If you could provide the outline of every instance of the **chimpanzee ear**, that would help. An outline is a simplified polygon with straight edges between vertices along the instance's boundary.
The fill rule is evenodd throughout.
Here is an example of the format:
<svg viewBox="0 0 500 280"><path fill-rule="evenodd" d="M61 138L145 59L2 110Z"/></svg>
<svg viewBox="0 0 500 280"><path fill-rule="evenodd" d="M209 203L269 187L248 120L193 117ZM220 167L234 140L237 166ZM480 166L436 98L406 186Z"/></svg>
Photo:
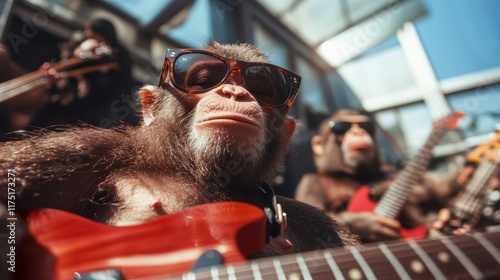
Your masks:
<svg viewBox="0 0 500 280"><path fill-rule="evenodd" d="M320 135L316 135L312 137L311 142L312 149L313 153L317 156L322 156L324 153L323 140L321 136Z"/></svg>
<svg viewBox="0 0 500 280"><path fill-rule="evenodd" d="M142 87L139 91L141 99L143 120L145 126L149 126L154 120L156 116L155 116L154 112L155 112L154 108L154 104L156 96L155 97L155 92L158 92L158 88L154 86L150 85L149 85Z"/></svg>
<svg viewBox="0 0 500 280"><path fill-rule="evenodd" d="M289 116L287 116L285 120L286 136L288 140L290 140L294 133L297 125L295 119Z"/></svg>

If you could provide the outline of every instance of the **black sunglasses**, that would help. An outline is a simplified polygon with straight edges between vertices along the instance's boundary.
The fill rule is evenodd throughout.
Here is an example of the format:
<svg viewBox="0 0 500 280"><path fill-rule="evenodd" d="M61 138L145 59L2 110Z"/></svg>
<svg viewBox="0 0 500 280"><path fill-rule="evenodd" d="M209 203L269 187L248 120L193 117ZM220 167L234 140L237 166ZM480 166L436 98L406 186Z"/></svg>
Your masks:
<svg viewBox="0 0 500 280"><path fill-rule="evenodd" d="M351 127L353 123L349 122L341 122L343 121L337 122L333 121L329 121L328 124L332 132L338 135L344 135ZM359 127L363 129L369 134L373 136L375 132L375 127L374 123L370 122L355 122Z"/></svg>
<svg viewBox="0 0 500 280"><path fill-rule="evenodd" d="M213 53L201 50L181 49L168 49L161 74L159 84L159 88L164 86L168 75L173 86L179 90L188 93L199 93L207 91L224 83L232 71L238 71L243 78L245 87L260 104L272 107L290 107L293 103L298 91L300 85L301 77L294 73L278 66L266 63L251 62L246 62L228 59Z"/></svg>

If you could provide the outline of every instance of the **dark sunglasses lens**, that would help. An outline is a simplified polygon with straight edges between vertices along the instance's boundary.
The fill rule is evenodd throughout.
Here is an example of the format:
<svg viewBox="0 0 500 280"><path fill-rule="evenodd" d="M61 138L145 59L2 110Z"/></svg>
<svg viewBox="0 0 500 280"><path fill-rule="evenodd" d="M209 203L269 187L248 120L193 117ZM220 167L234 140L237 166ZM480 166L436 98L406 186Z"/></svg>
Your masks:
<svg viewBox="0 0 500 280"><path fill-rule="evenodd" d="M335 122L332 128L331 128L334 133L338 135L342 135L346 133L350 128L351 127L351 123L349 122Z"/></svg>
<svg viewBox="0 0 500 280"><path fill-rule="evenodd" d="M372 135L373 135L375 131L375 127L373 123L369 122L361 122L363 123L359 123L358 125L367 132Z"/></svg>
<svg viewBox="0 0 500 280"><path fill-rule="evenodd" d="M217 85L223 81L228 71L228 65L223 61L215 57L206 54L198 53L187 53L179 56L175 61L173 67L173 76L174 81L178 86L187 91L197 91L209 89Z"/></svg>
<svg viewBox="0 0 500 280"><path fill-rule="evenodd" d="M278 106L285 104L289 97L292 91L292 83L288 76L284 73L273 67L256 65L247 68L244 75L247 87L251 94L260 102L266 104Z"/></svg>

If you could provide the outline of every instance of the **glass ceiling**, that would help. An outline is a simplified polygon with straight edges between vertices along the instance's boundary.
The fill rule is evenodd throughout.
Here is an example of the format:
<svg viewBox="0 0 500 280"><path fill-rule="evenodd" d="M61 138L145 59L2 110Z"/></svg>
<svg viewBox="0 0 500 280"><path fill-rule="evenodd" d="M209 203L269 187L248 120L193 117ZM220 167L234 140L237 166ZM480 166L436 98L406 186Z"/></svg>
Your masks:
<svg viewBox="0 0 500 280"><path fill-rule="evenodd" d="M372 0L368 1L364 0L257 0L264 6L300 36L311 46L317 46L328 39L370 15L392 3L397 2L401 0ZM149 0L101 0L115 6L138 20L142 25L146 25L158 16L165 7L176 1L174 0L153 1ZM198 2L206 2L205 5L210 4L205 0L195 0L195 7L200 6ZM199 23L204 19L197 18L198 27L204 25Z"/></svg>
<svg viewBox="0 0 500 280"><path fill-rule="evenodd" d="M294 31L298 33L309 45L316 46L335 35L385 7L389 4L398 2L400 0L372 0L368 1L364 0L258 0L262 4Z"/></svg>
<svg viewBox="0 0 500 280"><path fill-rule="evenodd" d="M161 0L163 1L155 0L125 0L127 1L119 0L102 0L117 7L126 13L137 19L143 25L148 23L158 15L163 8L170 4L173 0Z"/></svg>
<svg viewBox="0 0 500 280"><path fill-rule="evenodd" d="M212 34L212 26L209 24L210 20L209 7L210 3L209 0L196 0L189 13L182 23L177 26L173 27L164 26L166 30L162 33L167 33L169 37L181 43L187 47L199 48L205 45ZM185 35L189 33L189 37Z"/></svg>
<svg viewBox="0 0 500 280"><path fill-rule="evenodd" d="M274 15L313 48L330 63L336 67L351 59L382 41L393 35L403 22L421 16L424 12L417 4L422 0L276 0L257 0ZM164 24L159 27L160 31L173 39L190 47L200 47L211 35L209 9L207 5L212 5L211 0L195 0L193 5L186 12L182 19L164 18ZM157 17L161 17L164 10L170 5L176 4L179 0L126 0L101 0L113 5L137 19L141 25L147 25L154 21L158 22ZM349 55L345 55L345 42L351 41L355 43L360 29L364 36L370 35L370 43L365 46L353 46L358 50ZM329 54L335 58L325 56L325 53ZM187 39L185 34L191 34Z"/></svg>

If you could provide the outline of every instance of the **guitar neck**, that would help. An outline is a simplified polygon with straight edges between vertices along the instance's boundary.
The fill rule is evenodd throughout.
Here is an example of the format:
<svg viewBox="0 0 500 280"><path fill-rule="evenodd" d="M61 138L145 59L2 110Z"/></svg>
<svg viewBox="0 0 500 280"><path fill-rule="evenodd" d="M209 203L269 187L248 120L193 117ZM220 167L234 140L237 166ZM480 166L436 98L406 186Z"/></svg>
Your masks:
<svg viewBox="0 0 500 280"><path fill-rule="evenodd" d="M416 156L412 158L409 162L407 162L403 170L399 172L394 181L378 203L374 211L379 214L391 218L396 218L407 199L411 190L411 187L418 182L425 171L432 157L432 151L435 146L444 135L446 133L447 129L440 127L434 127L431 132L425 143Z"/></svg>
<svg viewBox="0 0 500 280"><path fill-rule="evenodd" d="M35 88L45 85L50 82L43 70L38 70L0 84L0 102L4 101L24 93ZM53 66L56 71L63 72L65 77L69 78L88 73L102 70L106 70L118 67L118 62L109 62L72 69L73 68L88 62L90 60L77 57L74 57L63 61Z"/></svg>
<svg viewBox="0 0 500 280"><path fill-rule="evenodd" d="M500 275L500 231L485 233L475 233L470 236L465 236L414 241L382 243L369 245L361 249L342 250L338 249L320 250L298 254L253 260L245 263L214 267L204 270L186 273L180 277L166 278L161 279L498 279ZM155 276L141 279L160 279Z"/></svg>
<svg viewBox="0 0 500 280"><path fill-rule="evenodd" d="M39 71L35 71L35 72L22 76L0 84L0 102L7 100L30 90L46 84L48 81L43 72Z"/></svg>
<svg viewBox="0 0 500 280"><path fill-rule="evenodd" d="M454 216L461 221L466 221L470 226L475 226L480 219L482 207L486 193L488 189L488 183L495 171L498 164L493 162L486 158L481 161L481 165L476 169L472 178L463 191L458 195L456 199L452 201L449 207L452 211Z"/></svg>

